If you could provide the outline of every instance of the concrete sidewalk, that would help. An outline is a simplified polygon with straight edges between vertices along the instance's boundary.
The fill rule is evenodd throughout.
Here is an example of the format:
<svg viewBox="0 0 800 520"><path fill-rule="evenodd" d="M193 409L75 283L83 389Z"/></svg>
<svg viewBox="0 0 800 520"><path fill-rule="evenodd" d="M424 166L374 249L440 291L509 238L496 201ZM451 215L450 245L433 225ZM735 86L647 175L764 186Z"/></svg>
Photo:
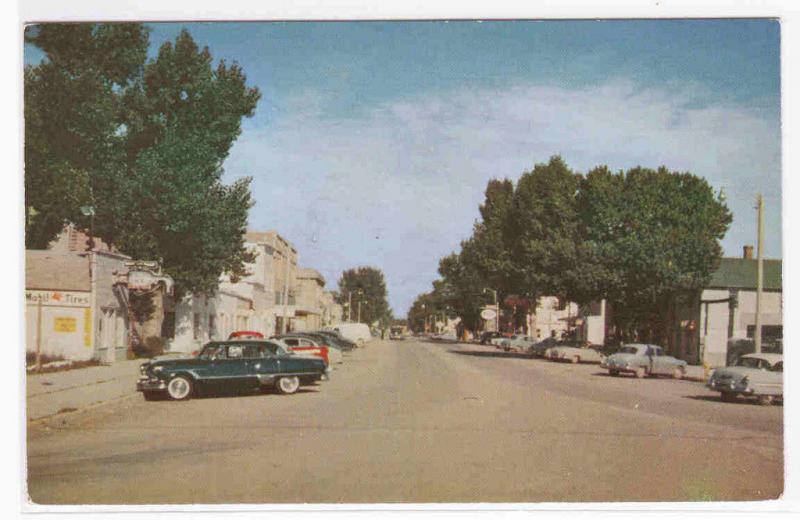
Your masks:
<svg viewBox="0 0 800 520"><path fill-rule="evenodd" d="M135 394L135 385L140 365L146 361L142 359L117 361L113 364L42 374L26 374L26 391L27 421L34 421L58 414L80 410L98 404L115 400Z"/></svg>

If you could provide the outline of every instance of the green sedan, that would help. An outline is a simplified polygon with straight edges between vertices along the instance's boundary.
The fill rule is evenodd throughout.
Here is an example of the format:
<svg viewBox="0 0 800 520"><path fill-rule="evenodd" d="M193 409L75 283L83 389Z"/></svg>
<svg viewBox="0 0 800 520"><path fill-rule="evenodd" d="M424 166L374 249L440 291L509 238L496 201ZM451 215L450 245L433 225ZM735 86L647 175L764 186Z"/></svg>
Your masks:
<svg viewBox="0 0 800 520"><path fill-rule="evenodd" d="M328 379L329 370L321 358L298 355L291 352L278 341L252 340L236 340L207 343L196 357L156 360L140 365L140 376L136 386L147 401L166 396L173 400L187 400L197 393L233 392L269 388L273 388L283 394L294 394L301 386Z"/></svg>

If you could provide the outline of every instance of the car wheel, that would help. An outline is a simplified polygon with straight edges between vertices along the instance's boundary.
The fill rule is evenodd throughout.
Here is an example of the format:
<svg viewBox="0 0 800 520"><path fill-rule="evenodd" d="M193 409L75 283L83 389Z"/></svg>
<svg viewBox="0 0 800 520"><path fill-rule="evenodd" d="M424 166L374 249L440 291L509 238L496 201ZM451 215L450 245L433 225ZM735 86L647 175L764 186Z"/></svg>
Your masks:
<svg viewBox="0 0 800 520"><path fill-rule="evenodd" d="M774 397L770 395L758 395L757 400L758 404L762 406L770 406L773 402L774 401Z"/></svg>
<svg viewBox="0 0 800 520"><path fill-rule="evenodd" d="M161 399L162 395L160 392L147 391L143 391L143 396L146 401L156 401Z"/></svg>
<svg viewBox="0 0 800 520"><path fill-rule="evenodd" d="M176 376L170 380L167 386L167 393L171 400L187 400L191 398L193 387L192 381L187 376Z"/></svg>
<svg viewBox="0 0 800 520"><path fill-rule="evenodd" d="M619 371L617 370L609 370L609 375L615 377L619 375Z"/></svg>
<svg viewBox="0 0 800 520"><path fill-rule="evenodd" d="M737 395L735 393L727 392L721 392L721 400L724 402L735 402L736 400Z"/></svg>
<svg viewBox="0 0 800 520"><path fill-rule="evenodd" d="M648 375L647 371L645 367L637 367L635 371L635 376L638 378L643 378L647 376Z"/></svg>
<svg viewBox="0 0 800 520"><path fill-rule="evenodd" d="M685 369L682 367L677 367L673 370L672 377L675 379L683 379L683 378L685 374Z"/></svg>
<svg viewBox="0 0 800 520"><path fill-rule="evenodd" d="M572 357L571 361L573 364L577 364L580 363L580 357L576 355Z"/></svg>
<svg viewBox="0 0 800 520"><path fill-rule="evenodd" d="M300 385L299 378L296 376L280 377L277 382L276 387L281 394L286 394L286 395L295 393L298 389Z"/></svg>

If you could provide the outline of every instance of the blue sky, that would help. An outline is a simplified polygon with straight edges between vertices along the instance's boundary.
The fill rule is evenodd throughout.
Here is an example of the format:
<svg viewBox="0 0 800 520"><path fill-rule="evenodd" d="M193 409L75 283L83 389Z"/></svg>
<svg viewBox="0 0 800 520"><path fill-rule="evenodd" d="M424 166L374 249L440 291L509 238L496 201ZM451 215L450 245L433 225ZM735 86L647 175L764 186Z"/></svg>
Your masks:
<svg viewBox="0 0 800 520"><path fill-rule="evenodd" d="M253 229L276 229L297 245L301 264L321 270L332 289L342 269L359 265L378 265L386 274L391 306L397 315L404 315L416 294L430 289L439 258L457 249L460 241L469 236L487 180L500 176L516 180L522 172L558 153L579 172L604 163L617 170L638 165L692 171L725 190L735 219L723 243L727 255L739 255L742 245L755 243L755 194L760 190L766 198L766 256L781 257L780 27L774 20L656 20L648 21L603 21L260 23L151 24L151 55L185 26L200 45L208 45L214 57L238 62L263 95L254 117L244 121L242 134L225 165L227 179L250 175L257 204L249 216ZM27 48L26 62L36 61L38 53Z"/></svg>

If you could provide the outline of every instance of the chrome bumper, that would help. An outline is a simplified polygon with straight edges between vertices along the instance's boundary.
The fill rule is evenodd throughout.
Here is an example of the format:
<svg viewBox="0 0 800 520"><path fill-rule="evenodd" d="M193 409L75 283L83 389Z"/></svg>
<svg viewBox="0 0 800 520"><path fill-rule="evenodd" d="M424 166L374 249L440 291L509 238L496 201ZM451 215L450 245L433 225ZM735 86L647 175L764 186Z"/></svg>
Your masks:
<svg viewBox="0 0 800 520"><path fill-rule="evenodd" d="M136 386L136 391L162 391L166 390L166 382L160 379L156 378L150 378L145 376L141 376L137 381Z"/></svg>

